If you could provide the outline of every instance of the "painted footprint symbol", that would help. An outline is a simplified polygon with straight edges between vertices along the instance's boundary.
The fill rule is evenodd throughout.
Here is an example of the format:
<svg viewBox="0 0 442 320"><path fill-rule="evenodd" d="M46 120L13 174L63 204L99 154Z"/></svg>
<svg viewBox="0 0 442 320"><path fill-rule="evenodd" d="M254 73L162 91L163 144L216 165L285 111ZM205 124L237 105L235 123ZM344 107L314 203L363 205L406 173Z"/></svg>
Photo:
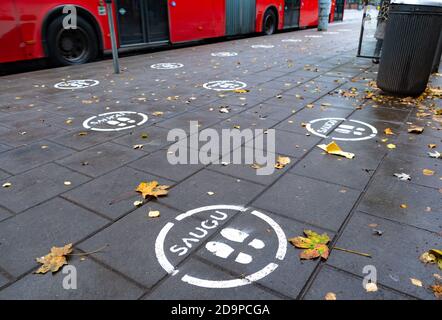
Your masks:
<svg viewBox="0 0 442 320"><path fill-rule="evenodd" d="M120 117L115 120L111 120L107 121L107 124L113 126L123 127L129 124L134 124L136 121L126 117Z"/></svg>
<svg viewBox="0 0 442 320"><path fill-rule="evenodd" d="M226 259L235 251L231 246L225 243L217 241L211 241L206 244L206 249L218 257ZM221 235L225 238L233 242L239 243L243 243L249 236L249 234L240 230L232 228L225 228L221 231ZM241 264L248 264L252 262L254 258L250 255L242 252L239 252L234 261ZM265 245L263 241L259 239L255 238L247 244L255 249L259 250L265 247Z"/></svg>

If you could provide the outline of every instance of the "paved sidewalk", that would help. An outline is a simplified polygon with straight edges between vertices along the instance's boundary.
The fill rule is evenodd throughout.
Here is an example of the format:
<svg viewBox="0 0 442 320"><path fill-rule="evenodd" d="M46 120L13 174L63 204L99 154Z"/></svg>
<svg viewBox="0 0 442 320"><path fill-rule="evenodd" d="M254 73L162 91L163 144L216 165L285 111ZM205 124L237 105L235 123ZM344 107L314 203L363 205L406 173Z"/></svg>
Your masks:
<svg viewBox="0 0 442 320"><path fill-rule="evenodd" d="M0 299L322 299L331 291L340 299L435 299L429 287L435 283L434 274L442 274L436 265L426 265L419 260L420 255L430 249L442 249L441 160L429 157L427 152L441 150L440 116L435 118L430 111L442 107L440 99L426 99L418 106L394 100L376 101L364 98L368 92L377 92L370 84L376 77L376 67L368 60L355 58L360 21L352 18L348 23L331 25L328 33L306 30L215 43L122 58L122 75L113 76L111 60L86 65L45 70L0 78L0 186L10 182L11 187L0 187ZM169 129L180 128L189 131L190 120L198 120L201 128L225 129L232 128L276 129L276 154L290 157L292 163L268 176L258 176L250 165L170 165L167 160ZM109 245L96 254L69 257L69 264L76 266L78 282L76 291L63 289L63 273L39 275L32 273L39 267L34 258L47 254L52 246L62 246L73 242L75 253L90 252ZM299 252L285 239L302 235L304 228L327 233L332 240L329 246L370 254L372 258L334 249L327 261L300 260ZM172 186L168 195L135 208L134 201L142 199L134 190L140 182L151 180ZM244 235L229 242L235 251L226 259L208 252L206 244L224 242L227 234L219 232L221 228L242 230ZM224 92L205 89L202 84L219 80L239 81L246 84L247 93ZM355 153L354 160L325 154L316 145L329 142L333 139L346 151ZM378 289L367 293L362 284L366 265L376 267ZM77 79L90 79L85 89L65 90L55 88L54 84ZM105 125L95 116L118 111L132 111L117 122ZM212 208L184 217L179 215L193 209L224 204L231 207ZM177 69L153 69L151 65L172 62ZM425 126L423 134L410 134L407 130L413 125ZM212 53L229 51L239 55L231 57L215 57ZM93 128L116 128L120 131L96 131L83 127L86 122ZM393 173L408 173L412 181L400 181ZM442 86L442 76L433 76L432 87ZM205 222L211 215L217 217L218 228ZM160 218L148 218L149 210L160 210ZM433 170L433 175L423 175L423 169ZM220 107L229 107L229 113L220 113ZM421 280L422 287L412 283L412 279ZM384 134L389 127L394 135ZM311 132L305 127L311 121ZM252 48L257 45L273 46Z"/></svg>

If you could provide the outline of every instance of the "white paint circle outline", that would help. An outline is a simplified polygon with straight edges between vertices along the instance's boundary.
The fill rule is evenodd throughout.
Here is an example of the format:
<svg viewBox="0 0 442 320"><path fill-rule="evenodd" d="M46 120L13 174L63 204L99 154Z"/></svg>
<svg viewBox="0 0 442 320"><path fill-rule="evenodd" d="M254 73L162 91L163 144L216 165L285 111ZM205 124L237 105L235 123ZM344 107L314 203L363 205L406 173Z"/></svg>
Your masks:
<svg viewBox="0 0 442 320"><path fill-rule="evenodd" d="M334 140L343 141L359 141L368 140L374 138L377 134L378 133L377 129L373 126L367 123L357 120L342 118L319 118L321 119L316 119L311 121L306 125L306 129L310 132L314 134L323 138L330 138ZM367 127L371 129L373 133L369 135L364 137L358 138L353 138L351 139L347 138L331 137L328 135L321 134L317 132L312 128L312 124L313 124L320 121L324 121L327 120L331 120L348 121L357 123Z"/></svg>
<svg viewBox="0 0 442 320"><path fill-rule="evenodd" d="M186 274L181 278L182 281L195 286L209 288L232 288L247 285L259 280L267 276L280 266L275 262L270 263L260 270L241 279L223 280L209 280L197 278ZM179 269L177 269L170 263L165 254L164 249L164 242L169 231L174 227L175 223L169 221L160 231L155 242L155 253L158 261L162 268L169 274L173 276L179 273ZM278 248L275 257L275 259L282 261L285 257L287 250L287 238L281 227L270 217L256 210L249 213L259 218L271 226L275 233L278 239ZM184 219L200 212L212 210L226 209L231 210L236 210L244 213L249 209L242 206L232 205L212 205L191 210L177 216L175 220L180 221Z"/></svg>
<svg viewBox="0 0 442 320"><path fill-rule="evenodd" d="M172 70L182 68L184 67L184 64L180 63L170 62L163 62L165 63L160 63L152 64L150 67L150 68L158 70ZM165 67L165 65L170 65L168 64L172 65L176 65L173 67Z"/></svg>
<svg viewBox="0 0 442 320"><path fill-rule="evenodd" d="M139 112L131 111L116 111L114 112L110 112L96 115L89 118L83 121L83 127L87 129L92 131L105 132L120 131L134 128L142 125L148 121L148 116L145 114ZM119 114L117 113L132 114L136 114L142 117L142 121L136 124L130 126L118 128L102 129L97 128L93 128L87 124L90 122L90 121L98 117L100 117L112 114Z"/></svg>
<svg viewBox="0 0 442 320"><path fill-rule="evenodd" d="M223 91L231 91L243 89L247 87L247 84L241 81L235 80L215 80L203 84L203 88L208 89L206 90ZM236 83L241 85L242 86L234 89L224 89L220 88L216 89L212 88L209 87L210 84L219 83L222 82L227 82Z"/></svg>
<svg viewBox="0 0 442 320"><path fill-rule="evenodd" d="M54 86L54 88L61 90L75 90L86 89L97 85L101 82L99 80L91 79L77 79L73 80L68 80L57 83ZM80 87L74 88L76 87L70 88L64 87L60 87L61 84L66 83L72 82L76 81L91 81L94 83L86 87Z"/></svg>
<svg viewBox="0 0 442 320"><path fill-rule="evenodd" d="M302 42L302 39L282 39L281 42L290 43L297 43Z"/></svg>
<svg viewBox="0 0 442 320"><path fill-rule="evenodd" d="M238 56L238 54L237 52L221 51L219 52L215 52L211 53L211 56L216 57L231 57Z"/></svg>
<svg viewBox="0 0 442 320"><path fill-rule="evenodd" d="M275 47L275 45L269 44L270 45L262 44L257 44L250 46L254 49L270 49Z"/></svg>

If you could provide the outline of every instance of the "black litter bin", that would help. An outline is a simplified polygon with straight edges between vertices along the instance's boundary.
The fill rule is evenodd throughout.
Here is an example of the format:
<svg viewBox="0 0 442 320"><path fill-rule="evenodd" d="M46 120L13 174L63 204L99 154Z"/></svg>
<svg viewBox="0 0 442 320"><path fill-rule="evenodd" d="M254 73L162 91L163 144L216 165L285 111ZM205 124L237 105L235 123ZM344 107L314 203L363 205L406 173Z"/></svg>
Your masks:
<svg viewBox="0 0 442 320"><path fill-rule="evenodd" d="M387 92L400 95L416 96L425 91L433 66L440 36L442 29L442 0L392 0L391 2L389 14L381 56L377 81L378 87Z"/></svg>
<svg viewBox="0 0 442 320"><path fill-rule="evenodd" d="M432 69L432 73L437 73L440 65L440 61L442 57L442 31L439 38L438 49L437 47L436 54L434 60Z"/></svg>

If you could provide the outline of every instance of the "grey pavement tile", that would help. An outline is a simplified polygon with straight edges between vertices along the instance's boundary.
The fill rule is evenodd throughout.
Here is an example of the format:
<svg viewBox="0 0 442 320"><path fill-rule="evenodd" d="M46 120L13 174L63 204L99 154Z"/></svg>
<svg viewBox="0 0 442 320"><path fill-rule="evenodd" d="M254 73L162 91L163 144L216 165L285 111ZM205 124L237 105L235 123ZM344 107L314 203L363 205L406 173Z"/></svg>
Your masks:
<svg viewBox="0 0 442 320"><path fill-rule="evenodd" d="M73 153L73 150L64 147L47 141L42 141L31 145L19 147L9 151L0 154L0 168L13 174L17 174L47 163L67 156Z"/></svg>
<svg viewBox="0 0 442 320"><path fill-rule="evenodd" d="M180 183L169 192L170 196L159 199L159 202L181 210L188 210L204 206L218 204L222 204L245 205L249 202L264 189L262 186L235 178L226 176L222 174L204 169Z"/></svg>
<svg viewBox="0 0 442 320"><path fill-rule="evenodd" d="M34 125L23 128L19 129L12 129L6 130L0 129L0 142L8 145L15 146L20 146L33 143L39 140L45 139L55 135L64 133L66 130L53 126L49 126L42 124Z"/></svg>
<svg viewBox="0 0 442 320"><path fill-rule="evenodd" d="M4 145L0 144L0 153L2 153L10 149L11 149L11 147Z"/></svg>
<svg viewBox="0 0 442 320"><path fill-rule="evenodd" d="M279 214L334 231L338 230L348 215L359 196L359 192L336 185L323 182L304 177L287 174L279 180L262 194L259 198L254 201L252 205Z"/></svg>
<svg viewBox="0 0 442 320"><path fill-rule="evenodd" d="M403 154L404 157L408 154L420 156L428 157L427 153L430 152L438 151L442 153L442 139L440 138L421 135L412 134L404 133L399 136L397 140L395 152ZM436 145L436 148L430 148L429 145Z"/></svg>
<svg viewBox="0 0 442 320"><path fill-rule="evenodd" d="M29 274L2 290L0 290L0 299L5 300L116 300L137 299L142 296L144 290L136 285L88 258L82 262L77 256L69 260L69 265L64 267L61 271L55 274ZM63 283L64 279L71 271L70 267L75 267L77 276L77 288L68 290L63 288Z"/></svg>
<svg viewBox="0 0 442 320"><path fill-rule="evenodd" d="M30 270L38 265L35 259L48 253L52 246L63 246L69 243L75 243L89 235L105 225L108 221L80 207L59 198L55 198L0 223L0 266L14 276L18 276Z"/></svg>
<svg viewBox="0 0 442 320"><path fill-rule="evenodd" d="M442 165L438 159L433 159L429 157L425 158L411 155L404 156L393 152L386 157L376 174L376 176L392 177L396 173L405 173L410 175L411 177L410 183L435 188L442 188ZM423 169L428 169L434 171L434 175L423 175Z"/></svg>
<svg viewBox="0 0 442 320"><path fill-rule="evenodd" d="M385 108L379 107L377 108L369 106L365 106L361 109L355 111L352 117L359 119L370 119L383 121L403 123L408 117L410 113L410 110L393 110Z"/></svg>
<svg viewBox="0 0 442 320"><path fill-rule="evenodd" d="M269 118L275 120L280 121L288 117L298 110L303 107L295 108L296 107L291 108L288 108L275 105L274 105L270 103L263 103L247 110L246 113L249 113L254 114L261 118Z"/></svg>
<svg viewBox="0 0 442 320"><path fill-rule="evenodd" d="M160 285L151 293L144 298L147 300L162 300L166 299L177 300L233 300L237 299L244 300L279 300L281 298L253 285L247 285L233 288L217 289L194 286L182 281L182 276L184 274L205 279L212 277L216 277L225 280L234 280L234 276L194 259L191 259L182 266L181 272L174 276L169 278ZM174 291L169 289L174 287Z"/></svg>
<svg viewBox="0 0 442 320"><path fill-rule="evenodd" d="M129 166L138 170L143 171L175 181L179 181L183 180L196 172L205 166L201 164L171 164L168 159L169 153L168 155L169 150L160 150L131 163ZM189 149L185 149L186 151L187 159L190 159L188 152Z"/></svg>
<svg viewBox="0 0 442 320"><path fill-rule="evenodd" d="M52 163L31 170L21 174L8 178L7 181L4 180L0 183L9 182L13 185L8 188L0 188L0 202L2 206L16 213L23 211L69 190L89 180L86 176L80 174ZM71 182L67 185L65 182Z"/></svg>
<svg viewBox="0 0 442 320"><path fill-rule="evenodd" d="M1 170L0 171L0 178L1 180L5 179L10 176L12 175L8 173Z"/></svg>
<svg viewBox="0 0 442 320"><path fill-rule="evenodd" d="M189 132L190 121L198 121L199 129L205 128L214 124L221 121L227 117L226 115L219 113L213 113L209 111L197 111L193 112L187 112L176 117L159 122L156 126L162 127L168 129L182 129L186 132Z"/></svg>
<svg viewBox="0 0 442 320"><path fill-rule="evenodd" d="M161 230L167 222L172 221L180 212L165 207L156 203L149 203L124 217L84 242L79 244L77 247L87 252L103 245L109 245L106 249L94 255L95 258L147 287L151 287L167 274L158 261L156 254L156 240ZM178 224L171 236L166 239L164 246L167 248L182 240L175 233L182 234L187 230L191 230L195 227L185 223ZM161 214L159 218L149 218L147 213L151 210L159 210ZM175 265L184 259L184 257L177 257L172 263Z"/></svg>
<svg viewBox="0 0 442 320"><path fill-rule="evenodd" d="M376 169L387 152L385 146L379 144L373 141L348 142L338 141L338 145L346 152L351 152L355 154L355 158L351 159L328 154L318 148L313 149L309 154L292 168L290 172L313 178L338 184L359 190L363 190ZM326 139L325 144L331 142Z"/></svg>
<svg viewBox="0 0 442 320"><path fill-rule="evenodd" d="M9 281L6 277L1 274L0 275L0 288L8 283Z"/></svg>
<svg viewBox="0 0 442 320"><path fill-rule="evenodd" d="M100 177L89 182L64 194L63 197L97 212L111 219L116 219L129 212L135 209L133 202L137 200L142 200L141 196L134 191L141 182L155 180L164 185L172 185L174 182L151 175L147 173L132 169L127 167L123 167Z"/></svg>
<svg viewBox="0 0 442 320"><path fill-rule="evenodd" d="M7 218L11 217L12 215L12 213L11 213L5 209L4 208L0 208L0 221L5 220Z"/></svg>
<svg viewBox="0 0 442 320"><path fill-rule="evenodd" d="M73 131L67 132L63 131L61 134L57 134L53 136L48 137L48 139L61 145L80 151L97 145L122 136L124 135L125 131L113 132L108 132L88 131L83 128L83 130Z"/></svg>
<svg viewBox="0 0 442 320"><path fill-rule="evenodd" d="M442 208L441 195L439 190L413 184L406 181L399 181L395 176L380 176L375 178L367 191L358 207L358 210L388 219L393 220L435 232L440 232L442 225L442 216L441 218ZM402 208L401 205L406 205L406 208Z"/></svg>
<svg viewBox="0 0 442 320"><path fill-rule="evenodd" d="M376 269L378 283L413 296L424 299L435 299L428 287L434 283L433 275L439 269L434 265L426 265L419 260L420 255L432 248L437 247L440 243L441 237L433 233L376 217L370 216L357 211L351 219L344 232L337 242L336 246L370 254L371 258L334 250L328 260L329 265L360 275L365 265L373 265ZM382 236L374 235L371 224L377 224L376 229L384 231ZM409 278L419 279L423 283L422 287L414 286Z"/></svg>
<svg viewBox="0 0 442 320"><path fill-rule="evenodd" d="M108 142L97 146L74 154L61 160L57 161L57 163L90 176L96 177L118 168L143 156L145 154L139 150L134 150L132 147L130 148L113 143Z"/></svg>
<svg viewBox="0 0 442 320"><path fill-rule="evenodd" d="M378 290L375 292L367 292L363 287L363 278L341 271L325 265L318 274L304 297L305 300L324 300L327 293L334 293L337 300L407 300L411 297L396 292L378 284ZM361 276L364 276L361 271Z"/></svg>
<svg viewBox="0 0 442 320"><path fill-rule="evenodd" d="M127 134L123 136L113 140L113 142L130 147L141 144L143 145L142 151L149 152L153 152L158 150L168 145L174 143L167 140L169 129L165 129L160 127L151 126L145 128L143 127L132 130Z"/></svg>
<svg viewBox="0 0 442 320"><path fill-rule="evenodd" d="M271 273L256 282L290 298L296 298L317 265L319 261L306 261L299 258L299 251L287 243L287 239L302 234L304 229L310 229L309 226L278 216L269 213L265 211L258 210L279 227L285 235L280 240L277 233L268 222L249 213L252 209L248 211L240 213L231 221L223 225L224 229L220 230L206 245L198 250L197 255L208 261L212 264L217 265L235 274L244 276L253 274L266 267L270 263L275 263L279 266ZM229 246L232 251L227 257L214 254L208 249L210 245L219 245L220 243ZM236 232L242 232L246 239L229 239L222 233L232 229ZM275 259L276 254L282 247L287 248L283 260ZM263 247L253 247L249 244L259 241ZM241 255L246 255L250 260L240 260ZM315 228L315 232L324 232ZM329 234L332 239L334 234Z"/></svg>

